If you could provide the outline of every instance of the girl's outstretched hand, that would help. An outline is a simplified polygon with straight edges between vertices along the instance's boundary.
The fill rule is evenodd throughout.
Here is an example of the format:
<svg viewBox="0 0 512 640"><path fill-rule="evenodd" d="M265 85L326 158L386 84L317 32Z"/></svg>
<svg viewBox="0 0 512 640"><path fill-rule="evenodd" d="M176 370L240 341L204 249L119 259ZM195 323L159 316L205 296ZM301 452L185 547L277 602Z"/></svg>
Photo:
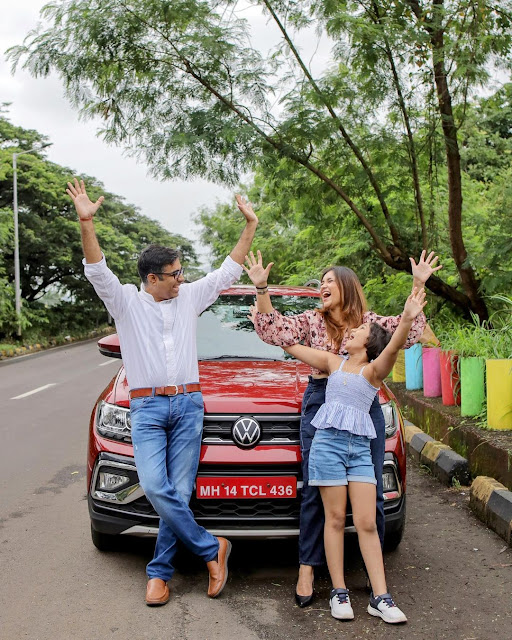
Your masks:
<svg viewBox="0 0 512 640"><path fill-rule="evenodd" d="M442 268L442 265L435 266L435 265L439 258L433 251L426 258L426 250L423 250L417 264L411 256L410 260L412 268L412 274L414 279L418 282L425 284L431 275Z"/></svg>
<svg viewBox="0 0 512 640"><path fill-rule="evenodd" d="M274 263L269 263L266 268L263 267L262 256L260 251L258 249L257 254L258 258L256 259L253 252L250 252L249 256L245 256L246 262L248 266L242 265L243 268L253 283L257 287L267 287L268 276Z"/></svg>
<svg viewBox="0 0 512 640"><path fill-rule="evenodd" d="M246 219L247 224L254 223L258 224L258 218L254 211L251 203L246 201L241 195L237 194L235 196L238 208L242 213Z"/></svg>
<svg viewBox="0 0 512 640"><path fill-rule="evenodd" d="M403 314L403 318L407 320L414 320L416 317L423 309L427 303L425 291L422 287L421 289L414 288L412 292L408 298L405 304Z"/></svg>

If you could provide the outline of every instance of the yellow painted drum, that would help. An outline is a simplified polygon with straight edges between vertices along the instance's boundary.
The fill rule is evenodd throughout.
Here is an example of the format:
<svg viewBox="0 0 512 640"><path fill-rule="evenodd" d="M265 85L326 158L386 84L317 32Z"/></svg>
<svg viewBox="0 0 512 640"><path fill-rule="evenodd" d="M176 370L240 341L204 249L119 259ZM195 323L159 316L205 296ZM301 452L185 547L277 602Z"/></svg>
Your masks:
<svg viewBox="0 0 512 640"><path fill-rule="evenodd" d="M491 429L512 430L512 359L493 359L486 361L487 391L487 417L488 425Z"/></svg>
<svg viewBox="0 0 512 640"><path fill-rule="evenodd" d="M393 382L405 382L406 378L405 377L405 352L402 348L398 353L398 357L392 370L392 378Z"/></svg>

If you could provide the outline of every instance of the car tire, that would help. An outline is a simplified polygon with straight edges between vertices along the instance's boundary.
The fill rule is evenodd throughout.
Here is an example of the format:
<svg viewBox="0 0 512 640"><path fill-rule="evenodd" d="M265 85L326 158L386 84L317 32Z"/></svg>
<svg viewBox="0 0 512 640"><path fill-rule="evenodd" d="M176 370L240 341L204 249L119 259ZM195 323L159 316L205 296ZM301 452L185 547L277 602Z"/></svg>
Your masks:
<svg viewBox="0 0 512 640"><path fill-rule="evenodd" d="M103 552L112 551L119 547L119 536L112 535L103 533L96 530L91 526L91 538L94 545L98 550Z"/></svg>
<svg viewBox="0 0 512 640"><path fill-rule="evenodd" d="M402 516L398 528L390 532L385 534L384 543L384 551L393 551L397 549L403 537L405 529L406 514L406 510L405 495L404 498L404 506Z"/></svg>

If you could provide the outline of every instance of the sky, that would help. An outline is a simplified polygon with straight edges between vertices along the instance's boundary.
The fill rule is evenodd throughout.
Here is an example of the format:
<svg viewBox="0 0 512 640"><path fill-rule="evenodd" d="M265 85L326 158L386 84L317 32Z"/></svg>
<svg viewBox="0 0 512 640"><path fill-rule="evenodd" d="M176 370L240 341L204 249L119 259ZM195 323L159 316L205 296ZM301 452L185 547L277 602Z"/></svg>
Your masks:
<svg viewBox="0 0 512 640"><path fill-rule="evenodd" d="M122 149L108 145L95 135L100 122L79 120L77 113L66 101L61 81L55 76L36 80L20 68L12 76L10 63L6 61L5 52L8 47L21 43L26 35L38 22L40 10L48 0L22 0L18 2L3 0L1 5L0 40L0 102L10 102L8 117L13 124L35 130L49 137L53 145L45 150L48 159L58 164L69 167L77 173L91 175L100 180L108 191L124 197L127 203L137 206L143 214L156 219L169 231L180 234L194 241L201 254L205 255L197 241L197 229L191 218L203 206L212 206L218 201L235 203L233 190L201 180L160 182L148 176L145 165L124 155ZM251 23L254 39L262 47L271 47L277 40L265 18L251 7L244 12ZM315 40L315 64L319 67L325 64L328 51L317 48Z"/></svg>

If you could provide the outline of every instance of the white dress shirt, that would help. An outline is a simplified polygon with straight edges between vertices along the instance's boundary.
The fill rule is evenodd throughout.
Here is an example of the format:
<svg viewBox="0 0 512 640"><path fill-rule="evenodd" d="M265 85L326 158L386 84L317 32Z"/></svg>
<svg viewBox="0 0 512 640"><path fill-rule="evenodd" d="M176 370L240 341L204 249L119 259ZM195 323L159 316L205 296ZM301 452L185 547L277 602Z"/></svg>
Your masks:
<svg viewBox="0 0 512 640"><path fill-rule="evenodd" d="M228 256L219 269L192 283L183 283L176 298L158 302L140 286L140 290L133 284L122 285L117 277L108 267L104 256L100 262L88 264L83 260L85 274L115 322L120 341L122 356L130 389L186 384L199 381L196 339L197 317L216 300L220 293L239 279L242 273L242 267Z"/></svg>

